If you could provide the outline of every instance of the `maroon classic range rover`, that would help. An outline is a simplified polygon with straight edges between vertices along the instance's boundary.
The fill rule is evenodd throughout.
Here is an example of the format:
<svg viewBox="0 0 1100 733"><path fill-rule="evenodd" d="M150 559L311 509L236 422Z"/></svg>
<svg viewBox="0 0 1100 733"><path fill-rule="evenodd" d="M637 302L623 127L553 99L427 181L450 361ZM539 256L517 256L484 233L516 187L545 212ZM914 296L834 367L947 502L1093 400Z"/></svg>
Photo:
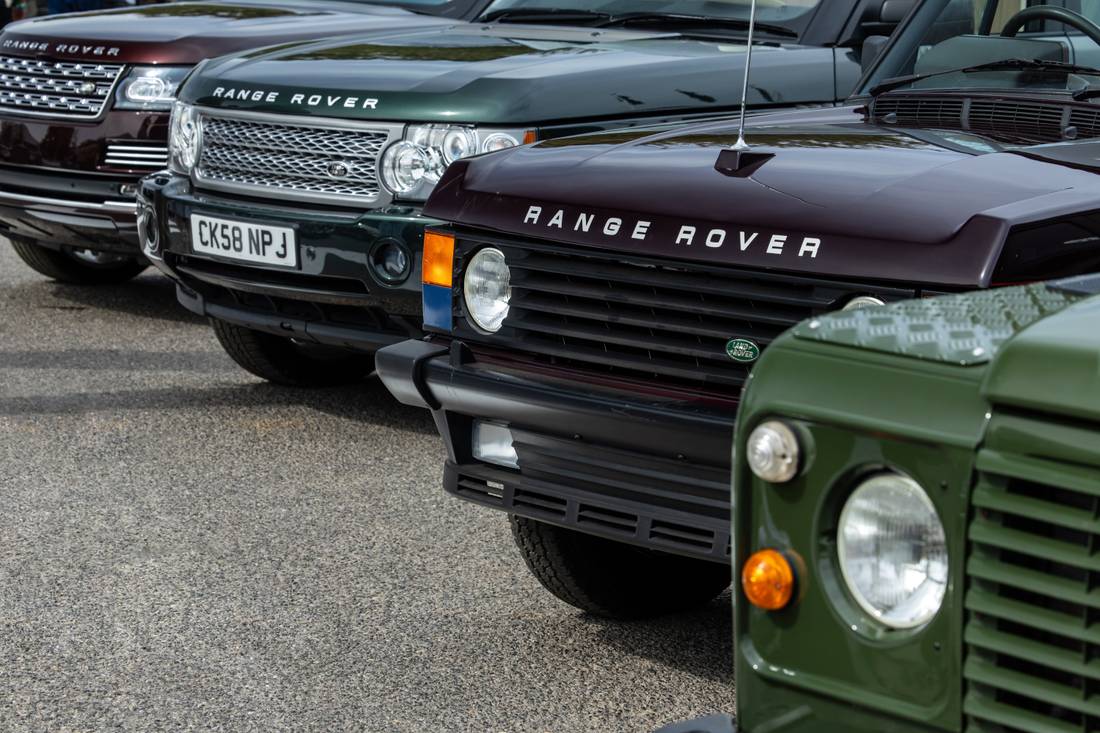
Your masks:
<svg viewBox="0 0 1100 733"><path fill-rule="evenodd" d="M482 0L388 0L370 3L359 0L215 0L211 2L183 2L108 11L39 18L6 26L0 36L0 234L8 238L21 258L38 272L60 281L86 284L119 282L135 276L147 266L139 248L135 220L136 183L145 174L166 167L168 121L175 90L193 66L207 58L261 46L354 33L383 32L471 16L485 4Z"/></svg>

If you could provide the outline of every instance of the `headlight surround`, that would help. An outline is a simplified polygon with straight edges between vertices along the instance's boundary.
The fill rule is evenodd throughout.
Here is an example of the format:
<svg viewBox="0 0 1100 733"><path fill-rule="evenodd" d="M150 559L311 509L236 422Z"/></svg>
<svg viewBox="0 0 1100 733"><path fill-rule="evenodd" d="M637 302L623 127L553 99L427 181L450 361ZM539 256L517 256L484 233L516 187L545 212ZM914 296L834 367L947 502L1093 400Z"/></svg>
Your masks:
<svg viewBox="0 0 1100 733"><path fill-rule="evenodd" d="M480 129L472 126L454 125L412 125L407 128L403 139L387 148L381 159L381 178L384 185L393 195L402 199L423 201L427 199L449 165L456 161L473 155L501 150L520 145L525 133L521 131Z"/></svg>
<svg viewBox="0 0 1100 733"><path fill-rule="evenodd" d="M198 161L201 145L202 130L199 115L194 106L178 101L173 107L170 123L169 146L169 167L175 172L186 175L190 175Z"/></svg>
<svg viewBox="0 0 1100 733"><path fill-rule="evenodd" d="M499 331L510 309L510 269L502 252L494 248L485 248L476 253L467 267L463 283L463 289L467 315L471 323L480 330L489 333L495 333Z"/></svg>
<svg viewBox="0 0 1100 733"><path fill-rule="evenodd" d="M871 477L861 483L848 499L841 513L837 536L838 558L842 575L849 592L863 610L885 626L896 629L909 629L923 626L937 614L945 598L948 576L948 556L944 527L929 497L915 480L897 473L883 473Z"/></svg>
<svg viewBox="0 0 1100 733"><path fill-rule="evenodd" d="M115 96L115 108L123 110L159 110L166 111L172 109L179 86L193 67L170 67L136 66L127 74L117 88Z"/></svg>

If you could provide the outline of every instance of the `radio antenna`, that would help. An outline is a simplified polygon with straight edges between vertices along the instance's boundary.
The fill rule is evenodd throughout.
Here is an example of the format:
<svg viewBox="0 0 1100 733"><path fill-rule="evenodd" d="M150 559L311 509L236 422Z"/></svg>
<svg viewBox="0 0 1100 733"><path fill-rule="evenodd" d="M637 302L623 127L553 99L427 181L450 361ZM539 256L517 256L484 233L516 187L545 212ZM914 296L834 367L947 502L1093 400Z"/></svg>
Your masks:
<svg viewBox="0 0 1100 733"><path fill-rule="evenodd" d="M740 119L737 140L732 149L736 151L748 150L750 146L745 139L744 134L746 118L747 102L752 57L757 4L756 0L751 0L750 13L747 36L747 46L740 111Z"/></svg>

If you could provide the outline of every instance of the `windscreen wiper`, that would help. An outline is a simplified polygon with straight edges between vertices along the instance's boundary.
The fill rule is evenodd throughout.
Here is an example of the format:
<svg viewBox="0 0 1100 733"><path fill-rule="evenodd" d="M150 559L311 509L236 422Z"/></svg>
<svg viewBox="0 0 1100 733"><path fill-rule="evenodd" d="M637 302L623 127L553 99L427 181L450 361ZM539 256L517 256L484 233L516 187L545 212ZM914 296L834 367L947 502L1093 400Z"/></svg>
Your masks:
<svg viewBox="0 0 1100 733"><path fill-rule="evenodd" d="M479 18L474 22L508 22L531 23L565 23L598 24L611 19L612 15L608 13L584 10L545 7L541 8L517 8L503 9L487 13Z"/></svg>
<svg viewBox="0 0 1100 733"><path fill-rule="evenodd" d="M662 26L672 28L695 27L714 27L733 28L739 30L747 30L749 26L748 20L670 13L630 13L622 15L611 16L608 20L599 24L599 27L623 27L635 25ZM798 39L798 33L782 25L763 23L756 21L755 29L774 35Z"/></svg>
<svg viewBox="0 0 1100 733"><path fill-rule="evenodd" d="M1072 64L1064 62L1035 59L1016 58L996 61L978 65L922 74L915 74L888 79L876 85L869 90L871 96L876 97L883 93L927 79L951 74L1003 70L1027 70L1100 75L1100 69L1093 67Z"/></svg>

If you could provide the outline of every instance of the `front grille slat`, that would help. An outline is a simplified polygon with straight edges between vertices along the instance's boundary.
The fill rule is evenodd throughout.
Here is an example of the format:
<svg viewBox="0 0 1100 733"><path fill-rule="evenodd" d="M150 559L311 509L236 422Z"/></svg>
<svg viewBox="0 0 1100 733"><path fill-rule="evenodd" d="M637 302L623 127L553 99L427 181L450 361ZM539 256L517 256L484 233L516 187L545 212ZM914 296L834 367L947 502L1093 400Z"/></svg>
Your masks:
<svg viewBox="0 0 1100 733"><path fill-rule="evenodd" d="M469 327L461 296L453 300L455 336L472 343L500 344L525 355L533 355L556 368L590 374L602 383L655 383L662 389L687 390L705 397L734 402L752 364L735 358L726 350L737 340L747 340L763 349L788 328L822 312L837 309L857 295L875 295L889 301L915 297L913 290L864 284L845 283L702 264L512 240L495 241L460 238L456 260L456 282L472 254L487 244L503 251L512 273L509 313L499 333L489 336Z"/></svg>
<svg viewBox="0 0 1100 733"><path fill-rule="evenodd" d="M168 153L166 145L162 142L150 141L119 140L117 141L108 141L103 161L104 165L115 168L150 170L159 170L165 168L168 163Z"/></svg>
<svg viewBox="0 0 1100 733"><path fill-rule="evenodd" d="M1100 729L1100 452L1095 447L1096 426L1037 415L996 411L989 426L987 446L979 452L968 537L964 678L967 686L964 704L968 730L988 730L997 733L1094 733Z"/></svg>
<svg viewBox="0 0 1100 733"><path fill-rule="evenodd" d="M383 195L377 171L378 160L391 137L392 131L382 126L371 125L333 128L258 117L246 119L204 111L202 115L202 148L196 174L199 184L259 196L274 196L343 206L379 203Z"/></svg>
<svg viewBox="0 0 1100 733"><path fill-rule="evenodd" d="M113 64L59 62L11 57L0 57L0 109L35 116L93 119L98 117L104 110L124 69L123 65Z"/></svg>

